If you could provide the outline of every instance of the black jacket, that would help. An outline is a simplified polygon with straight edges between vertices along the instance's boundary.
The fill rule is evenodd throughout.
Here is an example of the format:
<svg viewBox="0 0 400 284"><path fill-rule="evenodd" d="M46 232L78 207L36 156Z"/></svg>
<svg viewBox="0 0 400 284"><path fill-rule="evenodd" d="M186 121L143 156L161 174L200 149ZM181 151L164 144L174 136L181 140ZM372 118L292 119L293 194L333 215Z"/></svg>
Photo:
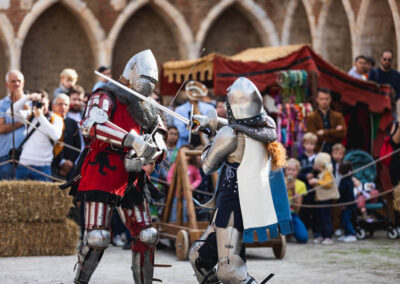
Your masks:
<svg viewBox="0 0 400 284"><path fill-rule="evenodd" d="M64 119L64 123L65 127L63 135L63 142L76 148L81 149L81 142L79 130L78 126L76 121L68 117ZM60 163L62 159L69 160L75 162L78 157L80 152L64 146L63 149L58 156L53 159L53 165L58 168Z"/></svg>
<svg viewBox="0 0 400 284"><path fill-rule="evenodd" d="M354 184L352 180L351 176L343 178L342 178L340 182L339 187L340 196L339 203L346 202L351 202L355 200L354 191ZM346 206L346 208L351 208L356 207L356 204L351 204L353 205Z"/></svg>

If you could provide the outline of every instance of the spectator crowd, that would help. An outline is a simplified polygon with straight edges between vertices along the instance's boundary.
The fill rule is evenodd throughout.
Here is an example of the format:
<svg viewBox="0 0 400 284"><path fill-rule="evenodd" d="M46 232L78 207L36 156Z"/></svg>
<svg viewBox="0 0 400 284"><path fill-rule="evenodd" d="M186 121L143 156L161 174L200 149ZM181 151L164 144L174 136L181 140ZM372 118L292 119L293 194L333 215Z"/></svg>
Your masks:
<svg viewBox="0 0 400 284"><path fill-rule="evenodd" d="M355 231L351 221L356 217L372 223L373 219L365 210L366 197L376 195L377 191L373 183L364 184L352 175L352 164L344 159L346 150L342 143L346 136L347 130L343 114L331 109L332 95L330 89L320 88L316 100L316 108L307 118L307 132L302 138L303 151L300 156L288 158L285 174L287 190L291 204L294 233L292 237L300 243L308 242L308 230L312 230L313 242L317 244L329 245L333 243L333 236L336 235L341 242L356 242ZM29 93L25 89L24 75L18 70L10 70L5 77L8 94L0 103L0 179L37 180L50 181L54 178L69 180L77 164L80 153L85 148L85 142L77 125L82 118L88 95L78 83L78 73L72 69L64 69L60 74L59 87L55 89L51 99L45 90L39 90ZM190 150L199 149L208 141L205 135L194 135L189 131L184 123L166 114L163 117L168 130L167 143L168 150L165 160L167 166L153 165L147 170L155 180L155 185L161 190L167 190L175 169L175 162L180 149ZM349 70L348 75L361 80L370 80L380 84L389 84L392 88L393 114L395 122L400 114L400 73L392 68L393 52L384 50L379 61L379 67L374 67L375 63L372 58L361 55L355 58L354 66ZM209 95L207 87L198 82L190 81L185 86L186 98L182 104L173 107L176 113L189 119L192 114L200 114L207 115L210 110L215 109L219 117L226 118L225 102L223 98L215 99ZM198 192L214 192L213 180L202 172L200 158L188 157L188 175L194 195L201 202L207 198ZM115 211L113 217L114 244L129 246L130 242L123 242L123 234L129 241L129 233L123 227ZM341 231L333 231L331 206L332 202L348 202L353 204L341 208ZM394 149L400 145L400 132L397 122L392 129L391 141ZM100 77L90 92L102 87L107 81ZM111 69L102 65L97 71L111 77ZM13 158L18 159L21 165L16 165L14 172L13 163L4 163ZM162 103L162 99L156 92L151 97L157 102ZM301 207L303 205L328 205L317 208ZM207 218L207 215L198 213L198 218ZM399 160L394 157L392 161L397 164ZM171 221L176 221L176 216L172 215ZM400 180L392 176L396 183ZM187 220L186 211L183 217Z"/></svg>

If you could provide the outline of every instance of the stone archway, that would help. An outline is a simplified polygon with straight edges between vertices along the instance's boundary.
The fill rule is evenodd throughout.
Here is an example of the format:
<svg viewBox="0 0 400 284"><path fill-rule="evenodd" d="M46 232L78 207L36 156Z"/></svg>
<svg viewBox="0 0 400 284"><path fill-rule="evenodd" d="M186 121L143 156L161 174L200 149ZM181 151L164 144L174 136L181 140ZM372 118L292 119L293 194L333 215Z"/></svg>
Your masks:
<svg viewBox="0 0 400 284"><path fill-rule="evenodd" d="M158 12L154 9L152 5L145 5L134 13L126 22L122 28L114 45L112 59L113 57L112 65L113 73L116 78L121 74L126 63L134 54L145 49L151 49L153 52L159 65L166 61L180 59L180 54L178 50L178 45L174 39L174 36L172 31Z"/></svg>
<svg viewBox="0 0 400 284"><path fill-rule="evenodd" d="M393 69L397 67L397 58L399 58L399 54L397 54L398 46L396 39L396 34L395 25L391 8L387 0L364 0L361 5L357 22L357 27L360 32L358 38L356 51L361 54L373 57L379 66L379 62L381 51L388 48L394 52Z"/></svg>
<svg viewBox="0 0 400 284"><path fill-rule="evenodd" d="M318 26L316 51L320 53L324 59L346 72L351 68L353 60L352 55L352 44L349 20L341 0L331 0L323 3L318 22Z"/></svg>
<svg viewBox="0 0 400 284"><path fill-rule="evenodd" d="M5 76L8 71L15 68L12 63L12 59L14 55L14 32L11 24L9 20L6 15L0 13L0 100L6 96L7 92L5 85Z"/></svg>
<svg viewBox="0 0 400 284"><path fill-rule="evenodd" d="M93 85L95 76L92 71L96 68L95 61L90 45L90 40L74 14L62 4L56 3L44 11L36 20L32 25L24 38L21 54L21 70L25 74L26 88L31 91L39 89L46 89L51 96L53 91L59 84L59 74L65 68L72 68L76 70L79 76L78 84L83 86L86 91L90 91Z"/></svg>
<svg viewBox="0 0 400 284"><path fill-rule="evenodd" d="M107 58L105 44L105 32L97 19L92 12L87 6L85 2L81 0L38 0L32 7L29 13L25 16L20 25L16 37L16 48L17 64L19 69L20 63L21 49L24 43L26 37L32 26L36 21L48 8L57 3L61 4L69 10L69 12L73 14L82 26L89 40L89 45L94 56L95 65L107 64Z"/></svg>
<svg viewBox="0 0 400 284"><path fill-rule="evenodd" d="M205 54L216 52L228 55L232 55L248 48L264 46L262 39L252 24L240 10L236 5L232 5L223 11L213 23L209 30L202 46L205 48Z"/></svg>
<svg viewBox="0 0 400 284"><path fill-rule="evenodd" d="M9 56L7 56L6 48L5 47L6 45L0 30L0 99L4 98L6 96L7 92L5 84L5 76L10 68L9 67Z"/></svg>
<svg viewBox="0 0 400 284"><path fill-rule="evenodd" d="M252 1L242 0L222 0L211 9L200 25L199 31L196 33L195 41L198 51L205 45L206 39L217 21L219 21L221 16L229 9L231 14L232 12L231 8L234 7L240 14L236 13L244 22L247 27L252 27L252 31L256 32L260 42L261 42L261 46L267 46L269 45L276 46L280 44L278 35L275 28L274 24L262 8ZM231 29L231 23L229 23L228 28Z"/></svg>
<svg viewBox="0 0 400 284"><path fill-rule="evenodd" d="M172 38L176 39L177 46L179 51L179 55L177 59L188 59L196 57L195 51L193 47L193 36L191 30L184 17L172 4L165 0L137 0L129 3L124 9L118 17L109 34L107 40L107 46L111 54L114 54L114 49L122 31L135 13L145 6L150 5L154 11L158 13L158 18L161 18L164 24L166 24L173 34ZM113 58L109 58L110 62L115 60Z"/></svg>
<svg viewBox="0 0 400 284"><path fill-rule="evenodd" d="M303 3L301 0L291 0L288 6L287 11L283 25L282 34L282 45L295 44L305 43L312 44L312 37L310 25L307 13Z"/></svg>

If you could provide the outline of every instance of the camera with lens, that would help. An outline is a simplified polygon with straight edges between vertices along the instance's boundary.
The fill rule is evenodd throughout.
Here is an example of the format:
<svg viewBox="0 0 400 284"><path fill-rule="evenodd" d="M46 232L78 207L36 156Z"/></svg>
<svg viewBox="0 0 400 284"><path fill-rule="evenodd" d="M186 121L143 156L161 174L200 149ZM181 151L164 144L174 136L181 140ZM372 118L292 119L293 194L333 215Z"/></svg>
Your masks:
<svg viewBox="0 0 400 284"><path fill-rule="evenodd" d="M38 100L34 100L36 101L32 101L32 107L35 107L39 109L43 107L43 102Z"/></svg>

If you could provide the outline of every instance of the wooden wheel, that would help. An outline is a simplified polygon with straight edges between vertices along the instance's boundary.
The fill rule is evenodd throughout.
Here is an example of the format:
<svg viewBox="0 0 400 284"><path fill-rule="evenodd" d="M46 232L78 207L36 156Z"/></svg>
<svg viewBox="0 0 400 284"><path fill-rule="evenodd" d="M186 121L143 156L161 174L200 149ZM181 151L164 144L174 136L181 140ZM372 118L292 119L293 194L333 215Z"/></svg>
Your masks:
<svg viewBox="0 0 400 284"><path fill-rule="evenodd" d="M179 230L176 237L175 245L176 255L178 260L186 260L188 259L189 243L189 237L187 231L183 230Z"/></svg>
<svg viewBox="0 0 400 284"><path fill-rule="evenodd" d="M286 247L286 240L285 236L281 235L280 238L281 242L280 243L273 246L273 252L276 258L279 259L283 259L284 255L285 257Z"/></svg>

